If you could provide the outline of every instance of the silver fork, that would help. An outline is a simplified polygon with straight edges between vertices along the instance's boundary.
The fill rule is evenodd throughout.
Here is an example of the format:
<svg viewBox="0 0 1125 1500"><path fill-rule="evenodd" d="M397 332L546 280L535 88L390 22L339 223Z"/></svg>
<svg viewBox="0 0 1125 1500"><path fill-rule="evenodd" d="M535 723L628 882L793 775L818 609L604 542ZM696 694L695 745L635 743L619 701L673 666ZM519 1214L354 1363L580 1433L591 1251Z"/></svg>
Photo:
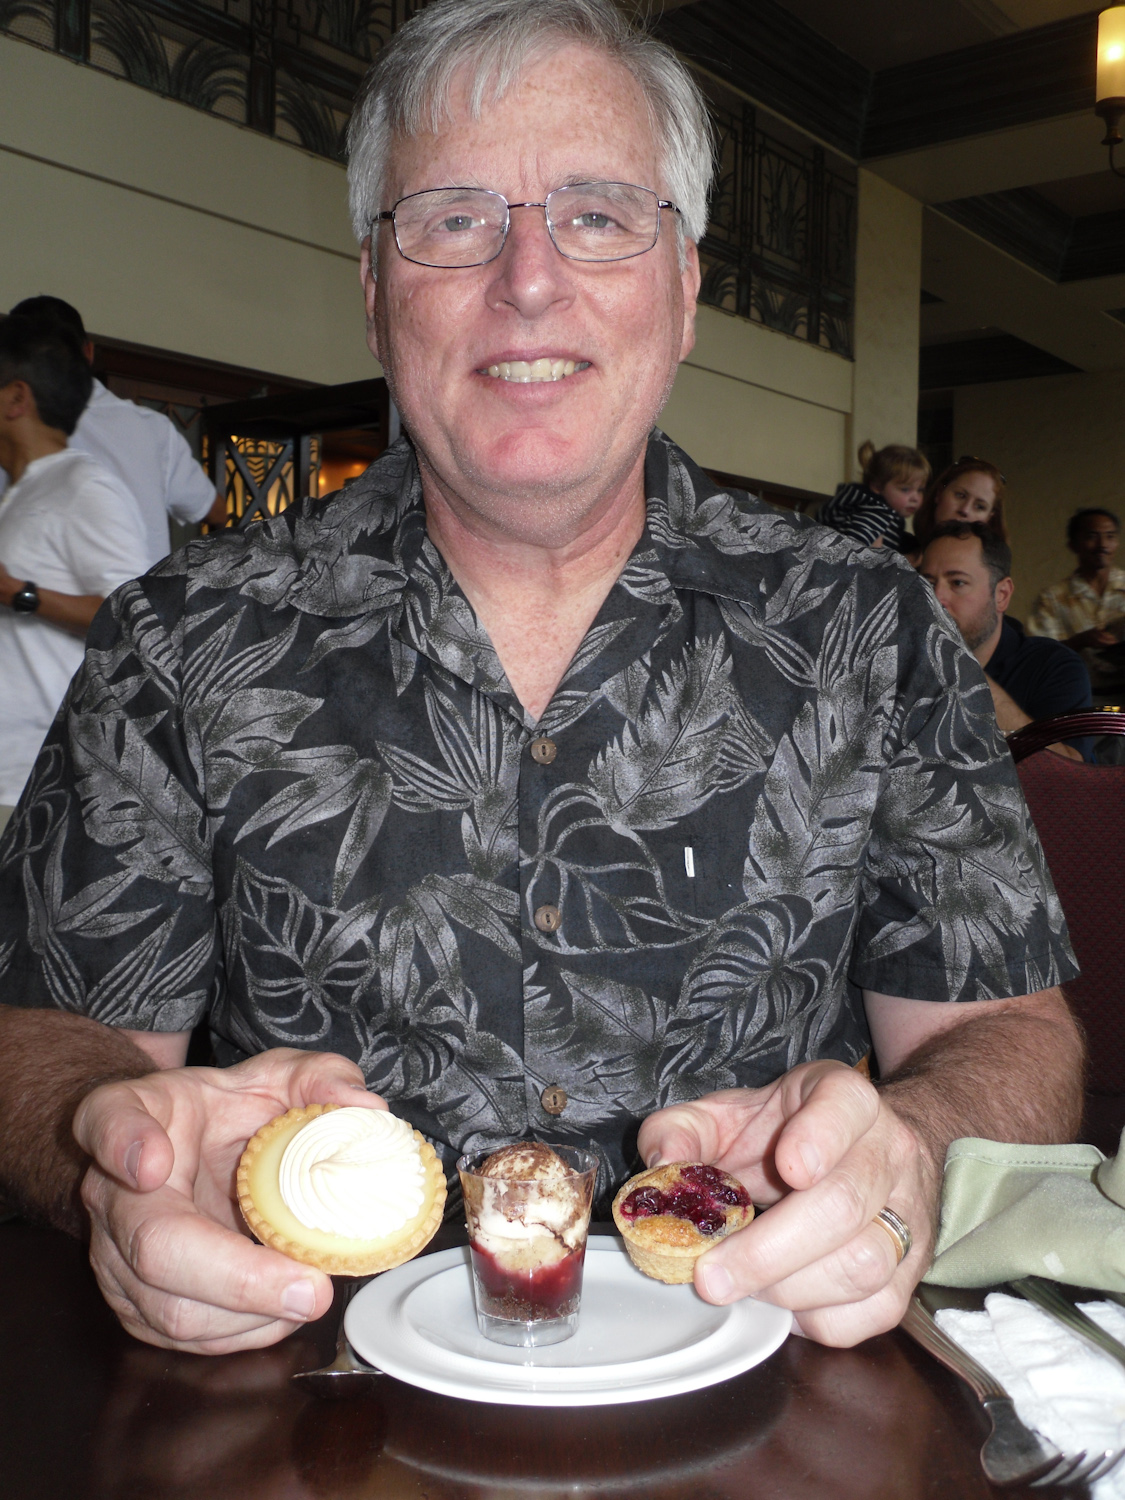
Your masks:
<svg viewBox="0 0 1125 1500"><path fill-rule="evenodd" d="M936 1359L968 1383L990 1419L992 1430L981 1450L981 1464L987 1478L996 1485L1070 1486L1104 1477L1122 1455L1118 1453L1064 1455L1037 1432L1023 1425L1006 1390L991 1374L942 1331L916 1294L912 1299L900 1326Z"/></svg>
<svg viewBox="0 0 1125 1500"><path fill-rule="evenodd" d="M343 1283L339 1297L339 1316L335 1357L331 1363L316 1370L297 1372L290 1378L294 1381L304 1382L306 1389L319 1396L335 1397L354 1393L361 1389L364 1382L372 1377L382 1377L384 1372L360 1359L348 1343L344 1327L346 1310L356 1292L370 1281L371 1277L354 1277Z"/></svg>

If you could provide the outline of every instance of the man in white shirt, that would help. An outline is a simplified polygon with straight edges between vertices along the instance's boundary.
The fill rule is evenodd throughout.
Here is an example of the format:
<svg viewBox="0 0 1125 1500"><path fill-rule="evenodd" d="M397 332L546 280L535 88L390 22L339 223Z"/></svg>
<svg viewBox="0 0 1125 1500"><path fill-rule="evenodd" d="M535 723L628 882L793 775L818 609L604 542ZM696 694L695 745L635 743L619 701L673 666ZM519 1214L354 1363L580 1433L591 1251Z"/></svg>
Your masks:
<svg viewBox="0 0 1125 1500"><path fill-rule="evenodd" d="M170 549L169 516L185 524L204 520L217 527L227 523L226 501L218 494L184 439L168 418L152 409L117 397L95 378L89 400L79 420L69 446L87 454L121 481L134 499L142 521L146 569L167 555ZM90 362L94 352L78 310L61 299L45 295L26 299L13 307L10 314L64 330L75 339Z"/></svg>
<svg viewBox="0 0 1125 1500"><path fill-rule="evenodd" d="M69 683L83 658L85 633L105 595L149 567L137 506L122 485L90 458L68 447L68 439L88 398L93 376L80 350L69 338L20 318L8 318L0 327L0 465L12 485L0 501L0 829L6 824Z"/></svg>

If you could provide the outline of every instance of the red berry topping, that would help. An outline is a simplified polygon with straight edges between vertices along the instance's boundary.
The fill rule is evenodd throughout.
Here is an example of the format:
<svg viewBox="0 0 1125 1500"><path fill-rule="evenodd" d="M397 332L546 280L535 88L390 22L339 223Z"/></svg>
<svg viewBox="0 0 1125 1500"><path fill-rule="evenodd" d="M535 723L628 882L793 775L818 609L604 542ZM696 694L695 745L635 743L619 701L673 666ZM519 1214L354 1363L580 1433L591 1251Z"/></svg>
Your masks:
<svg viewBox="0 0 1125 1500"><path fill-rule="evenodd" d="M718 1169L704 1165L689 1165L681 1170L679 1181L671 1185L666 1192L652 1186L637 1188L622 1201L619 1211L626 1220L665 1215L690 1221L703 1235L714 1235L726 1226L725 1207L747 1207L751 1201L745 1189L728 1181Z"/></svg>

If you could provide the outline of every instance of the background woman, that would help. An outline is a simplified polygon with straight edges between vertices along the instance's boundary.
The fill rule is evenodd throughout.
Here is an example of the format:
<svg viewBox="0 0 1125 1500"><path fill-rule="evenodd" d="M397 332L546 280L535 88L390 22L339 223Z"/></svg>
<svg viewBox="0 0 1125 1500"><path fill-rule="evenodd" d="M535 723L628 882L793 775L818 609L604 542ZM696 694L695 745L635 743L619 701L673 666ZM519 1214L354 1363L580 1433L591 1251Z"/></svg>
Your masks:
<svg viewBox="0 0 1125 1500"><path fill-rule="evenodd" d="M950 521L980 523L1005 542L1009 540L1003 514L1004 476L994 464L976 457L966 456L959 459L939 475L931 484L914 521L915 544L919 555L928 543L936 527Z"/></svg>

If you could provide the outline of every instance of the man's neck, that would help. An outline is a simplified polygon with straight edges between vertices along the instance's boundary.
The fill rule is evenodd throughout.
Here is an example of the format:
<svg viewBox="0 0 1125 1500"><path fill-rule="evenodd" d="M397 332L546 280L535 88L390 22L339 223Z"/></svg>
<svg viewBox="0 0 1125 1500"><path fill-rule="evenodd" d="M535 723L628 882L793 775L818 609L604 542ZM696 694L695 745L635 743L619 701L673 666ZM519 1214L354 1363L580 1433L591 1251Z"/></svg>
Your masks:
<svg viewBox="0 0 1125 1500"><path fill-rule="evenodd" d="M38 459L64 450L68 444L68 439L62 431L37 424L25 427L21 426L8 432L0 440L0 464L6 471L12 486L19 482L29 465Z"/></svg>
<svg viewBox="0 0 1125 1500"><path fill-rule="evenodd" d="M1102 595L1108 586L1110 577L1111 565L1107 563L1104 567L1093 570L1088 570L1080 566L1077 571L1080 577L1082 577L1097 594Z"/></svg>
<svg viewBox="0 0 1125 1500"><path fill-rule="evenodd" d="M491 639L514 692L532 717L539 718L641 535L645 524L643 455L625 483L580 512L573 525L543 536L495 525L429 479L423 465L423 488L429 533Z"/></svg>

